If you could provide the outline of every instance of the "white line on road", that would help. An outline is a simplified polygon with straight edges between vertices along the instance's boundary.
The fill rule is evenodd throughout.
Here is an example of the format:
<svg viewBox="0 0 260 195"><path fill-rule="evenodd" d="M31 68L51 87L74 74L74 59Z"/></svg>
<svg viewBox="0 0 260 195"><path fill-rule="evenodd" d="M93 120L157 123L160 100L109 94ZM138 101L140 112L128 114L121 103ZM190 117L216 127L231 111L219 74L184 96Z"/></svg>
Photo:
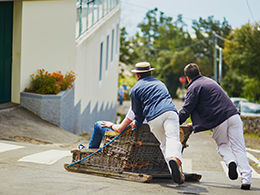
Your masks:
<svg viewBox="0 0 260 195"><path fill-rule="evenodd" d="M227 177L228 177L228 169L224 161L220 161L221 164ZM252 172L252 178L260 178L260 176L251 166ZM237 175L240 177L241 177L240 174ZM237 169L238 174L239 172Z"/></svg>
<svg viewBox="0 0 260 195"><path fill-rule="evenodd" d="M0 153L3 152L17 149L24 148L24 146L12 145L10 144L0 143Z"/></svg>
<svg viewBox="0 0 260 195"><path fill-rule="evenodd" d="M245 149L248 151L253 152L260 153L260 150L248 148Z"/></svg>
<svg viewBox="0 0 260 195"><path fill-rule="evenodd" d="M54 163L60 159L64 157L71 156L71 155L70 151L66 151L56 150L52 149L54 150L49 150L47 151L34 154L26 156L18 160L18 161L27 162L31 162L41 164L47 164L49 165Z"/></svg>
<svg viewBox="0 0 260 195"><path fill-rule="evenodd" d="M247 158L248 158L255 162L257 167L259 167L260 169L260 163L258 159L248 152L246 152L247 156Z"/></svg>

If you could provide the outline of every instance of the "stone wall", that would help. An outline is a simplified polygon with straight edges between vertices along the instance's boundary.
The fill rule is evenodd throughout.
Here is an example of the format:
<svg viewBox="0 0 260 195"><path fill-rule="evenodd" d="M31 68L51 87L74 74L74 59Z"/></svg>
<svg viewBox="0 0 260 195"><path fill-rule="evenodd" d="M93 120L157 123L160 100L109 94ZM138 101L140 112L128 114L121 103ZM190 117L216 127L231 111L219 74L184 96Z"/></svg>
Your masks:
<svg viewBox="0 0 260 195"><path fill-rule="evenodd" d="M78 135L82 133L87 133L91 134L95 123L96 122L101 120L112 121L114 122L116 118L117 108L117 103L112 104L110 103L105 104L101 102L102 106L98 110L98 101L92 110L90 108L91 101L88 105L84 110L81 110L81 100L74 106L75 95L74 94L74 89L68 89L65 91L63 91L56 95L44 95L32 93L25 92L21 92L20 98L20 102L21 106L29 110L43 119L62 128L63 129Z"/></svg>
<svg viewBox="0 0 260 195"><path fill-rule="evenodd" d="M73 121L74 99L74 89L69 89L65 91L61 91L59 94L55 95L44 95L25 92L21 92L20 104L24 107L37 115L41 118L66 130L70 132L74 131L73 130Z"/></svg>
<svg viewBox="0 0 260 195"><path fill-rule="evenodd" d="M249 117L241 116L241 118L243 122L243 129L245 133L252 134L256 134L260 135L260 117Z"/></svg>

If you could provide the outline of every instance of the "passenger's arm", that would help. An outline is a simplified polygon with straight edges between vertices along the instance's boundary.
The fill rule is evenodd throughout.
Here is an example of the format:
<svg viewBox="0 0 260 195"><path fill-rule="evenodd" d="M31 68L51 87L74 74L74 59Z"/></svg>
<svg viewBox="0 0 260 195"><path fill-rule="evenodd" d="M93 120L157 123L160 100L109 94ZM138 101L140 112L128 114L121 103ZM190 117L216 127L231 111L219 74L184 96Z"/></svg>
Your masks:
<svg viewBox="0 0 260 195"><path fill-rule="evenodd" d="M112 129L120 133L121 132L133 121L128 118L126 116L120 124L114 124L112 127Z"/></svg>

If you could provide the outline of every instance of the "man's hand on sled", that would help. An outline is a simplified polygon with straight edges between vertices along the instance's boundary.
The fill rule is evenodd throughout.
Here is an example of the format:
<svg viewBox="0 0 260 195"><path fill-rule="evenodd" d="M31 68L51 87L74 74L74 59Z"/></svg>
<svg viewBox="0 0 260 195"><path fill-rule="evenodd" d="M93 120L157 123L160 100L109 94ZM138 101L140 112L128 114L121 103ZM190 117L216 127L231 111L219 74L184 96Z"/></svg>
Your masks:
<svg viewBox="0 0 260 195"><path fill-rule="evenodd" d="M193 126L192 123L188 123L187 125L188 127L192 127Z"/></svg>
<svg viewBox="0 0 260 195"><path fill-rule="evenodd" d="M135 121L134 119L130 124L130 125L132 129L136 128Z"/></svg>
<svg viewBox="0 0 260 195"><path fill-rule="evenodd" d="M102 121L101 124L102 127L106 127L111 128L113 127L111 126L115 124L109 121Z"/></svg>

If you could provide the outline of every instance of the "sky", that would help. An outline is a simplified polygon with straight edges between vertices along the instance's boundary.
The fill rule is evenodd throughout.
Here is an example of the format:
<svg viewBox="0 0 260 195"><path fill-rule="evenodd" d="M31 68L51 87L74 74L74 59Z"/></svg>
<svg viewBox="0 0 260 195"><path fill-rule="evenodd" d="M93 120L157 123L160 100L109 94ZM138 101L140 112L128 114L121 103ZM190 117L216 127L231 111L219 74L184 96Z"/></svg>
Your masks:
<svg viewBox="0 0 260 195"><path fill-rule="evenodd" d="M249 22L251 24L255 24L256 22L260 25L260 0L121 0L121 8L120 27L126 27L126 30L129 36L134 36L138 30L137 26L143 19L147 11L153 9L157 7L159 11L163 11L167 17L168 16L173 17L174 22L177 18L178 14L182 14L184 22L188 25L186 29L191 35L194 31L191 27L194 19L198 21L201 16L204 19L206 19L210 16L214 16L214 20L218 20L221 24L224 20L224 16L233 29L238 28Z"/></svg>

